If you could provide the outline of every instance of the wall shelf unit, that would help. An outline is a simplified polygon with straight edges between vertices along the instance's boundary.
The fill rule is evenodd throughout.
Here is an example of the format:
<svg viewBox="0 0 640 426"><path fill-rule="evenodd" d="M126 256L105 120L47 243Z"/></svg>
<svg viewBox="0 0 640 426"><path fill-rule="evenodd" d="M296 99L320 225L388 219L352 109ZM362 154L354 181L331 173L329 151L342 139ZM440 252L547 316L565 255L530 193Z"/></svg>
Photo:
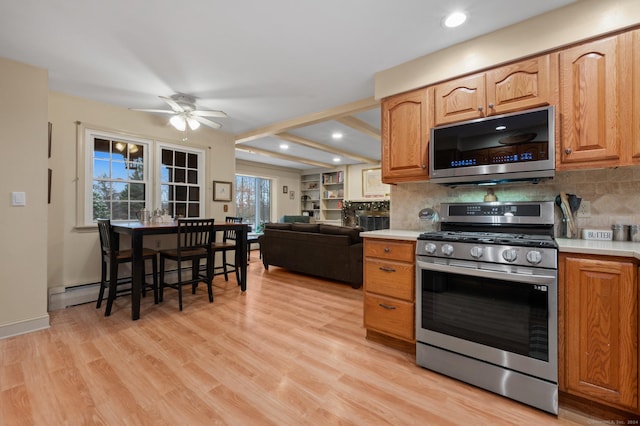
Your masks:
<svg viewBox="0 0 640 426"><path fill-rule="evenodd" d="M317 173L302 174L301 179L301 213L310 215L318 222L342 225L342 210L345 194L345 185L346 171L343 169L324 170Z"/></svg>

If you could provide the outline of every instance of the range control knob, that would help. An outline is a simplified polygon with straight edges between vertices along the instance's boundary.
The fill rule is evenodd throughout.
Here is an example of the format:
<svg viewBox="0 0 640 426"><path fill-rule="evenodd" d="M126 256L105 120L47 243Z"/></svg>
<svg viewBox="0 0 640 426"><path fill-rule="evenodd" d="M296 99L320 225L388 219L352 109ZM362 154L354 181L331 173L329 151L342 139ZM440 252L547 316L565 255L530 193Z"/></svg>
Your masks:
<svg viewBox="0 0 640 426"><path fill-rule="evenodd" d="M424 247L425 252L430 255L433 255L436 251L437 247L436 244L432 243L427 243Z"/></svg>
<svg viewBox="0 0 640 426"><path fill-rule="evenodd" d="M507 249L502 252L502 256L505 261L510 262L514 262L517 258L517 250L515 249Z"/></svg>
<svg viewBox="0 0 640 426"><path fill-rule="evenodd" d="M454 247L452 245L448 244L444 244L441 249L441 252L446 256L450 256L452 255L454 251Z"/></svg>
<svg viewBox="0 0 640 426"><path fill-rule="evenodd" d="M482 257L483 255L483 248L479 246L475 246L470 249L470 254L474 259L478 259Z"/></svg>
<svg viewBox="0 0 640 426"><path fill-rule="evenodd" d="M537 250L532 250L527 253L526 258L528 262L535 265L535 264L539 264L542 260L542 254Z"/></svg>

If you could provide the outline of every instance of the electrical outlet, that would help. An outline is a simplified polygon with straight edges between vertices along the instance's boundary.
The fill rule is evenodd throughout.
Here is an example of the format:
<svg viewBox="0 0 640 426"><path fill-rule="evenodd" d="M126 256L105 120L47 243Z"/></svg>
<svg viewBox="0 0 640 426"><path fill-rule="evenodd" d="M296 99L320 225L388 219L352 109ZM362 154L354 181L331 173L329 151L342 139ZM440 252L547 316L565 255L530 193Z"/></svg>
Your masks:
<svg viewBox="0 0 640 426"><path fill-rule="evenodd" d="M590 201L582 200L582 201L579 208L577 212L577 217L580 218L590 218L591 216L591 208Z"/></svg>

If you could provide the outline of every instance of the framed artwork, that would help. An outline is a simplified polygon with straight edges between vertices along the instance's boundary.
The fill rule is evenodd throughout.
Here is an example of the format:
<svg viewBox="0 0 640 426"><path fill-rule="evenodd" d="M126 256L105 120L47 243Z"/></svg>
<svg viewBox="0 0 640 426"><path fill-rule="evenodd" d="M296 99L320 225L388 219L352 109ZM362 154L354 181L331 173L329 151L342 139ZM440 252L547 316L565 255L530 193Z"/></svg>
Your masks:
<svg viewBox="0 0 640 426"><path fill-rule="evenodd" d="M50 122L48 122L48 158L51 158L52 142L52 123Z"/></svg>
<svg viewBox="0 0 640 426"><path fill-rule="evenodd" d="M48 204L51 204L51 199L52 181L52 169L49 168L48 171Z"/></svg>
<svg viewBox="0 0 640 426"><path fill-rule="evenodd" d="M362 169L362 185L363 197L368 198L382 198L390 194L390 186L381 182L381 168L375 168L373 169Z"/></svg>
<svg viewBox="0 0 640 426"><path fill-rule="evenodd" d="M213 181L213 201L228 201L226 202L232 201L232 182L217 181Z"/></svg>

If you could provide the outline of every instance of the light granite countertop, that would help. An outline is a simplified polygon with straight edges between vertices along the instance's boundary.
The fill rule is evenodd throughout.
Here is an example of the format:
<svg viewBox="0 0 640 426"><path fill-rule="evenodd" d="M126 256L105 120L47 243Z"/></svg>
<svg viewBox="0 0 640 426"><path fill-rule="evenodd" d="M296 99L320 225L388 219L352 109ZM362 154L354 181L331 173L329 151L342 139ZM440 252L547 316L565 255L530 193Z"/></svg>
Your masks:
<svg viewBox="0 0 640 426"><path fill-rule="evenodd" d="M605 241L576 239L556 238L561 253L574 253L630 257L640 260L640 242L620 241ZM375 231L366 231L359 234L363 237L370 238L393 239L415 241L421 232L416 231L393 229L387 229Z"/></svg>

